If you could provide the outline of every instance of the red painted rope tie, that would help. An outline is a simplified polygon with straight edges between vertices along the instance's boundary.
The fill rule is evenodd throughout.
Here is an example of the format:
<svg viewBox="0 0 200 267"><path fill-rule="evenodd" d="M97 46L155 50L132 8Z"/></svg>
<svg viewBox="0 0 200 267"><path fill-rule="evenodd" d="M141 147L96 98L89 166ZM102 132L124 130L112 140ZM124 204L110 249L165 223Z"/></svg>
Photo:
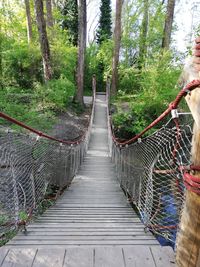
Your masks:
<svg viewBox="0 0 200 267"><path fill-rule="evenodd" d="M187 166L179 166L179 170L182 171L186 172L193 171L200 171L200 166L193 165L189 165Z"/></svg>
<svg viewBox="0 0 200 267"><path fill-rule="evenodd" d="M169 107L155 120L140 133L132 138L126 141L122 142L117 141L117 140L113 133L113 129L112 132L112 136L113 142L117 145L121 146L125 146L133 143L139 139L141 137L148 131L155 126L167 116L173 109L177 109L178 106L183 97L187 95L187 94L191 92L195 89L200 86L200 80L193 80L193 81L187 84L178 94L175 100L169 104Z"/></svg>
<svg viewBox="0 0 200 267"><path fill-rule="evenodd" d="M200 171L200 166L190 165L192 166L180 166L180 170L183 170L184 172L183 177L185 186L187 189L188 190L197 194L200 195L200 178L196 177L189 173L189 171L193 170L194 171Z"/></svg>
<svg viewBox="0 0 200 267"><path fill-rule="evenodd" d="M185 171L183 178L184 176L184 182L185 186L187 189L188 190L197 194L200 195L200 178L195 177L192 175L186 172Z"/></svg>

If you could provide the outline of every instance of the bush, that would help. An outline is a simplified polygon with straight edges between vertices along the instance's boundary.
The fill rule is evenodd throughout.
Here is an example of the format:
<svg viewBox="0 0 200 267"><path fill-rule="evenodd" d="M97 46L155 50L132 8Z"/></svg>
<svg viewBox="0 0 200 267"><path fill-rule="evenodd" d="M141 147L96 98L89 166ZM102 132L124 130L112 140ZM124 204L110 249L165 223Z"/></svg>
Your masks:
<svg viewBox="0 0 200 267"><path fill-rule="evenodd" d="M140 73L138 69L134 68L135 67L126 68L122 66L121 66L119 70L119 90L124 92L129 93L138 92L140 89L140 85L139 81L140 77Z"/></svg>
<svg viewBox="0 0 200 267"><path fill-rule="evenodd" d="M42 69L40 52L38 47L32 46L28 46L28 44L18 43L10 39L11 43L6 48L3 54L2 61L2 71L3 69L2 78L2 82L4 86L18 86L25 89L32 88L34 82L38 81L42 82Z"/></svg>
<svg viewBox="0 0 200 267"><path fill-rule="evenodd" d="M64 77L59 78L61 79L56 80L52 80L47 83L43 85L39 84L36 84L35 89L35 98L37 101L36 106L37 104L37 110L47 110L49 109L57 112L61 112L65 110L69 102L74 94L75 90L75 87L73 83L66 78Z"/></svg>
<svg viewBox="0 0 200 267"><path fill-rule="evenodd" d="M126 89L128 85L132 88L129 90L135 94L126 98L126 97L121 89L115 104L118 106L118 112L113 117L113 121L118 137L127 138L127 136L138 134L161 114L175 98L178 93L178 89L175 89L181 70L172 63L172 58L170 52L166 52L161 55L155 55L139 73L131 69L126 69L121 72L125 74L121 79L121 85L124 90L130 91ZM121 103L125 98L129 105L129 110L126 114L122 113L120 109ZM165 124L167 120L163 120L154 130L161 127L161 125ZM130 80L127 78L130 77Z"/></svg>
<svg viewBox="0 0 200 267"><path fill-rule="evenodd" d="M68 79L69 81L74 83L75 81L75 77L77 58L77 49L76 47L66 46L66 44L59 43L59 41L57 41L52 47L52 62L54 73L54 77L55 79L59 79L62 76Z"/></svg>

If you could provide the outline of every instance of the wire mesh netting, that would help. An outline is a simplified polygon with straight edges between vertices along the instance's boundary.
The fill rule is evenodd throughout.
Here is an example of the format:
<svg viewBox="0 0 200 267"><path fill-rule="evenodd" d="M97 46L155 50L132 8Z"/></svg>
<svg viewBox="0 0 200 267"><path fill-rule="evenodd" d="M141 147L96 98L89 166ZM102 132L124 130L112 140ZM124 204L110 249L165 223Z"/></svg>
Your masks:
<svg viewBox="0 0 200 267"><path fill-rule="evenodd" d="M93 119L94 108L93 108L88 129L81 141L74 144L65 144L44 138L40 138L35 134L25 134L13 131L2 126L0 126L0 237L9 230L17 228L19 224L23 219L26 214L26 217L35 212L45 196L48 185L51 184L58 186L60 189L69 185L77 172L86 152L90 136L91 126Z"/></svg>
<svg viewBox="0 0 200 267"><path fill-rule="evenodd" d="M190 157L192 133L192 119L190 115L184 115L188 118L182 120L182 125L176 126L172 120L166 125L152 135L125 147L121 147L112 142L112 158L117 169L118 178L122 188L124 189L128 196L130 201L135 204L139 212L142 221L149 229L157 235L159 241L164 244L170 243L174 246L184 198L185 189L183 179L183 173L184 166L190 165Z"/></svg>

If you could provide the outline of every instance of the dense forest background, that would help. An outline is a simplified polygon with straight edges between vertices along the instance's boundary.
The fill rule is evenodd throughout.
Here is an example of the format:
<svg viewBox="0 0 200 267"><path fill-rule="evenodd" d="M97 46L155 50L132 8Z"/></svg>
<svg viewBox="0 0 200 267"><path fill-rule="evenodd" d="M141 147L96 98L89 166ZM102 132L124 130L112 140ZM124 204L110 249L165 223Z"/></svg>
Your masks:
<svg viewBox="0 0 200 267"><path fill-rule="evenodd" d="M181 59L186 56L174 51L172 43L172 35L177 29L173 22L176 0L116 0L116 9L114 14L111 8L111 0L101 0L99 8L99 22L92 42L87 43L87 15L87 4L85 0L1 0L0 23L1 27L0 36L0 110L28 124L41 130L49 130L55 122L58 115L73 107L75 111L84 111L83 95L91 95L92 75L96 74L98 91L105 91L107 79L111 80L111 87L113 110L112 118L115 128L115 132L122 138L127 138L141 130L161 113L174 98L179 89L177 81L181 72Z"/></svg>

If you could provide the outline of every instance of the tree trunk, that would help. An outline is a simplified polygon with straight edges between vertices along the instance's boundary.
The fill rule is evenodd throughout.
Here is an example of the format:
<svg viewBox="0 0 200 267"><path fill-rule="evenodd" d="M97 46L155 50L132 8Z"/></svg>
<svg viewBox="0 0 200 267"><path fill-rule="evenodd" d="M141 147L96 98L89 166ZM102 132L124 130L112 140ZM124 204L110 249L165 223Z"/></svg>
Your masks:
<svg viewBox="0 0 200 267"><path fill-rule="evenodd" d="M52 7L52 1L50 0L46 0L46 6L47 20L47 25L49 28L53 27L53 22Z"/></svg>
<svg viewBox="0 0 200 267"><path fill-rule="evenodd" d="M121 28L121 20L122 10L123 0L116 0L116 16L115 20L114 39L114 49L112 65L112 76L111 89L111 93L112 95L116 95L118 82L118 70L119 58L120 46L122 29Z"/></svg>
<svg viewBox="0 0 200 267"><path fill-rule="evenodd" d="M27 32L28 42L29 44L32 40L32 21L31 16L30 5L29 0L24 0L25 2L26 15L27 23Z"/></svg>
<svg viewBox="0 0 200 267"><path fill-rule="evenodd" d="M149 12L149 1L147 0L145 0L143 1L144 5L143 19L142 21L140 37L139 52L139 67L142 67L143 63L144 64L146 53L147 55L147 38L148 30Z"/></svg>
<svg viewBox="0 0 200 267"><path fill-rule="evenodd" d="M193 192L187 191L186 194L186 198L181 220L180 229L177 239L177 252L176 259L178 267L196 267L200 266L200 254L199 256L200 247L200 196ZM195 124L194 131L193 142L192 157L192 161L193 165L200 166L200 128L199 130ZM200 182L200 172L196 170L194 176L199 178Z"/></svg>
<svg viewBox="0 0 200 267"><path fill-rule="evenodd" d="M39 35L39 39L42 57L43 61L44 77L45 81L47 81L51 79L52 77L52 70L50 60L50 50L49 45L46 28L46 23L44 18L43 1L41 0L34 0L35 4L35 8L36 18Z"/></svg>
<svg viewBox="0 0 200 267"><path fill-rule="evenodd" d="M168 0L167 7L167 12L166 16L164 29L163 36L162 44L162 48L169 49L170 44L171 40L172 27L174 14L175 5L175 1L177 0Z"/></svg>
<svg viewBox="0 0 200 267"><path fill-rule="evenodd" d="M84 105L83 98L84 77L85 59L86 42L87 26L87 15L86 4L86 0L79 0L78 5L78 55L77 74L77 89L75 97L75 101L79 103L83 106Z"/></svg>
<svg viewBox="0 0 200 267"><path fill-rule="evenodd" d="M3 76L2 78L3 74L3 66L1 65L3 65L2 50L3 52L2 44L3 36L1 32L1 23L0 25L0 89L4 88L3 87Z"/></svg>

